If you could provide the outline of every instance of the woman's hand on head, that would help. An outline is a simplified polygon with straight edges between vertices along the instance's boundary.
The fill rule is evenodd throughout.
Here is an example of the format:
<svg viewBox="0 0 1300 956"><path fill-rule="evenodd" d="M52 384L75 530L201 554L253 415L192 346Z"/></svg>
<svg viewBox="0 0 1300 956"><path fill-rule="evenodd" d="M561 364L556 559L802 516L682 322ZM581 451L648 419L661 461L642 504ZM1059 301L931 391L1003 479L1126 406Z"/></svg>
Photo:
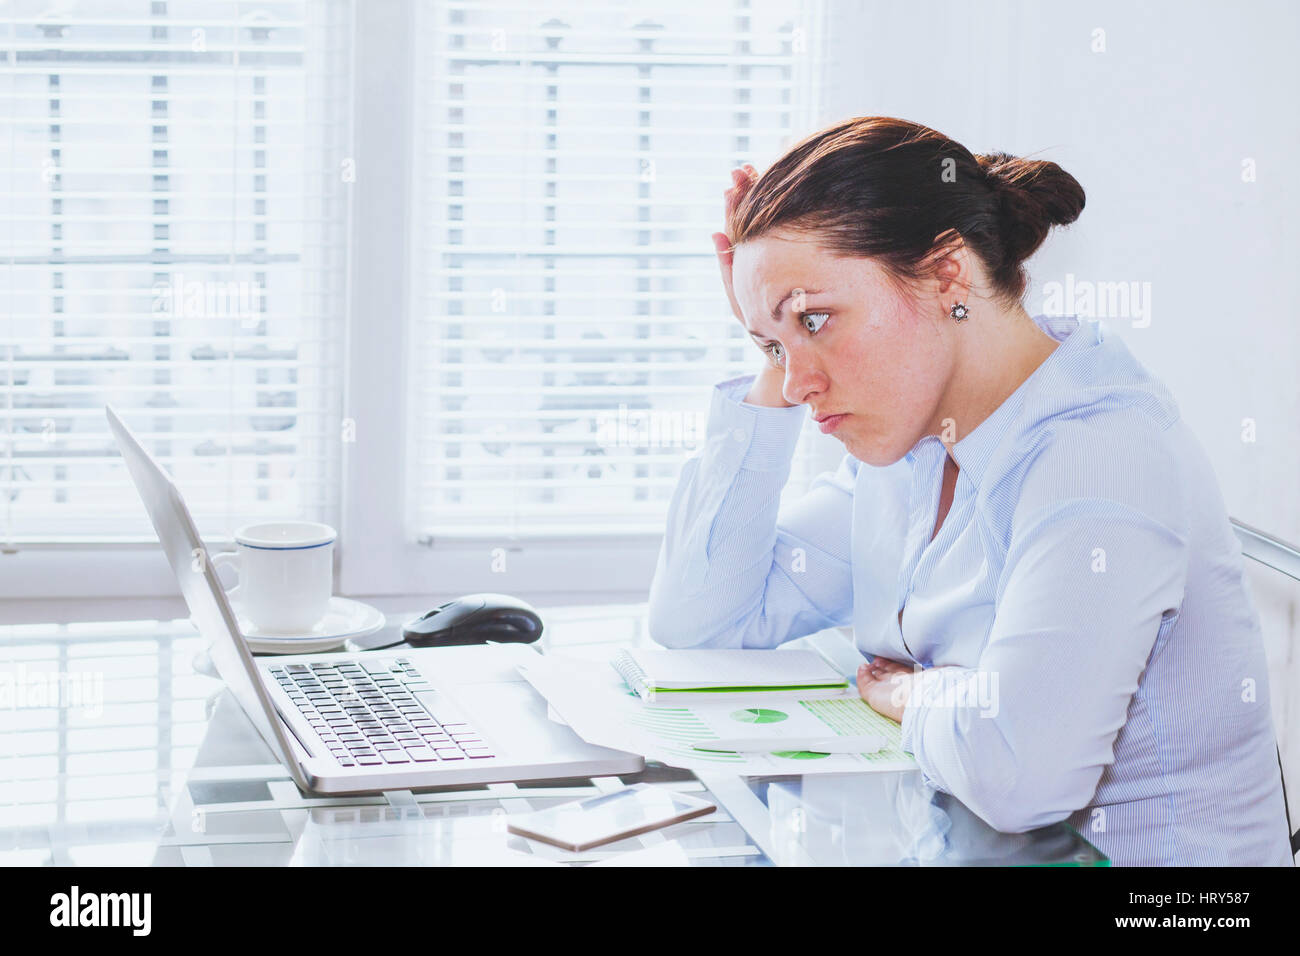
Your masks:
<svg viewBox="0 0 1300 956"><path fill-rule="evenodd" d="M772 407L791 407L783 395L784 371L767 359L758 373L754 384L746 398L746 403ZM723 284L734 316L744 326L744 318L735 296L732 279L733 254L729 237L724 232L717 232L712 235ZM731 170L732 186L724 191L727 217L732 213L749 188L758 177L756 169L750 164Z"/></svg>
<svg viewBox="0 0 1300 956"><path fill-rule="evenodd" d="M732 262L731 239L723 232L717 232L712 235L723 284L734 316L743 324L743 316L734 294L732 279ZM746 164L741 168L731 170L732 186L724 191L726 215L729 218L749 187L759 176L752 165Z"/></svg>

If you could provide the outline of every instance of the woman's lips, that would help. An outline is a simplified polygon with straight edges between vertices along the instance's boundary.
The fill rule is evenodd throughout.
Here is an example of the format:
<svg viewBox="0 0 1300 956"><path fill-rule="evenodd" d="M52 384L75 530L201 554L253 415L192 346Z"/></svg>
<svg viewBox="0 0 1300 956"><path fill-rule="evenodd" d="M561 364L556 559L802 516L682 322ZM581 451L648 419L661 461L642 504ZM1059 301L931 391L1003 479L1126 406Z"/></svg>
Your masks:
<svg viewBox="0 0 1300 956"><path fill-rule="evenodd" d="M823 420L819 424L820 429L825 435L833 432L848 418L848 413L831 416Z"/></svg>

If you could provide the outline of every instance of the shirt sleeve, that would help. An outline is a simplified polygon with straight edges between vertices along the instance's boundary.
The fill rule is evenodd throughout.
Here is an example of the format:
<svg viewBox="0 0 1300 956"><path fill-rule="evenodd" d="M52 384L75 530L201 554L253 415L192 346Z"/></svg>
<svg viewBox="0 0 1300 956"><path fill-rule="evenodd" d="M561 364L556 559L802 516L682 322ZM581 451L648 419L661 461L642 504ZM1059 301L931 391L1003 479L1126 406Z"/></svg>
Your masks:
<svg viewBox="0 0 1300 956"><path fill-rule="evenodd" d="M1021 832L1060 821L1090 802L1104 769L1114 761L1113 746L1149 658L1171 628L1182 605L1189 558L1188 538L1180 519L1176 480L1170 475L1166 507L1141 508L1112 498L1074 496L1036 505L1017 519L998 589L997 612L977 668L946 666L918 672L902 718L901 747L915 756L927 784L950 793L1000 832Z"/></svg>
<svg viewBox="0 0 1300 956"><path fill-rule="evenodd" d="M851 518L857 462L847 455L838 470L815 477L807 493L781 509L780 500L806 414L804 407L774 408L744 403L753 375L715 385L704 444L685 463L669 507L666 529L650 591L648 621L651 638L665 647L769 648L822 629L849 623L852 617Z"/></svg>

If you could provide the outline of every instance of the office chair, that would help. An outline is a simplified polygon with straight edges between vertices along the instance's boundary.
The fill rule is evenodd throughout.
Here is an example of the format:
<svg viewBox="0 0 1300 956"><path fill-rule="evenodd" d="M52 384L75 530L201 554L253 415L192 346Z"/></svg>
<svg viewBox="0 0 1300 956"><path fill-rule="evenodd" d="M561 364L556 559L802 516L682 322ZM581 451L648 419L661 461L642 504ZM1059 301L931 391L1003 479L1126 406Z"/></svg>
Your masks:
<svg viewBox="0 0 1300 956"><path fill-rule="evenodd" d="M1282 541L1230 517L1230 522L1241 544L1243 555L1300 581L1300 548ZM1300 851L1300 830L1293 830L1286 800L1286 791L1283 767L1280 752L1280 745L1275 744L1282 778L1282 787L1292 855Z"/></svg>

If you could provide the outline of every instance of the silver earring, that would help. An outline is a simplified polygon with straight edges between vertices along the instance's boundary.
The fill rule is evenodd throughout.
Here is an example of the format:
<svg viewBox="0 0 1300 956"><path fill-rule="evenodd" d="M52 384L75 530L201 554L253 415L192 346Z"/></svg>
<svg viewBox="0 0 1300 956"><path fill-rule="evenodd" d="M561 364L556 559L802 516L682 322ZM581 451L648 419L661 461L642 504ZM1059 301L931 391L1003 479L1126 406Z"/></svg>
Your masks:
<svg viewBox="0 0 1300 956"><path fill-rule="evenodd" d="M950 315L954 320L963 321L969 317L969 312L965 304L961 302L957 302L950 308Z"/></svg>

